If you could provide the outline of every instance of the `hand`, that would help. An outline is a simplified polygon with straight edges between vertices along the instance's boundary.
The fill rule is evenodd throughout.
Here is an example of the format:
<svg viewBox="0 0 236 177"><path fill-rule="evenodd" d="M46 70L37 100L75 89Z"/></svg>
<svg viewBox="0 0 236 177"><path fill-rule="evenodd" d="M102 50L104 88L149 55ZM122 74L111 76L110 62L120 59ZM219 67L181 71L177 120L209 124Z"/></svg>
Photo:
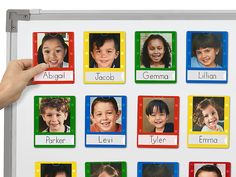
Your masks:
<svg viewBox="0 0 236 177"><path fill-rule="evenodd" d="M34 67L32 67L32 60L30 59L24 59L22 60L12 60L9 64L0 84L0 109L1 109L14 102L19 98L22 92L27 85L31 84L33 77L49 68L49 64L42 63Z"/></svg>

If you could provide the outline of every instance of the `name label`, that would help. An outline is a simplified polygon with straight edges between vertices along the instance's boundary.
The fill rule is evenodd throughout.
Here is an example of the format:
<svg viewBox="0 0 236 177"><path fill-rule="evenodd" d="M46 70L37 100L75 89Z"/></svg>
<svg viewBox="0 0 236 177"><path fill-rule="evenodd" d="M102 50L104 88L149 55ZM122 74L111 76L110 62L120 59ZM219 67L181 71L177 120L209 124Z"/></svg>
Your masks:
<svg viewBox="0 0 236 177"><path fill-rule="evenodd" d="M74 145L74 135L36 135L35 138L35 144L38 145Z"/></svg>
<svg viewBox="0 0 236 177"><path fill-rule="evenodd" d="M85 77L86 77L86 81L89 82L119 82L124 81L124 72L86 72Z"/></svg>
<svg viewBox="0 0 236 177"><path fill-rule="evenodd" d="M155 80L170 81L174 81L175 79L175 71L162 71L164 70L160 71L147 70L143 71L145 70L137 70L136 73L136 80Z"/></svg>
<svg viewBox="0 0 236 177"><path fill-rule="evenodd" d="M35 81L73 81L73 71L45 71L36 76L34 78Z"/></svg>
<svg viewBox="0 0 236 177"><path fill-rule="evenodd" d="M141 145L177 145L177 135L138 135L138 144Z"/></svg>
<svg viewBox="0 0 236 177"><path fill-rule="evenodd" d="M86 135L86 144L91 145L125 145L126 141L125 143L125 135L96 135L92 134L94 135L89 134L91 135Z"/></svg>
<svg viewBox="0 0 236 177"><path fill-rule="evenodd" d="M191 70L189 71L188 72L188 80L208 80L225 81L226 79L226 71L217 71L213 70L215 71L198 70Z"/></svg>
<svg viewBox="0 0 236 177"><path fill-rule="evenodd" d="M228 141L227 135L212 135L196 134L198 135L194 134L190 134L192 135L189 135L189 144L204 145L225 145L229 142Z"/></svg>

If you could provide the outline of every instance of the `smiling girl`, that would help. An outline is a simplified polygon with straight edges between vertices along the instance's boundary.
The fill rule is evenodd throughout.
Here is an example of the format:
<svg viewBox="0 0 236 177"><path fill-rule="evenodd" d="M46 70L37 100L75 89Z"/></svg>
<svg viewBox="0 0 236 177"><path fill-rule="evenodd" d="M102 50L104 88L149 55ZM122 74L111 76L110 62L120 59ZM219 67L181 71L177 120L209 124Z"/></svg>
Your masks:
<svg viewBox="0 0 236 177"><path fill-rule="evenodd" d="M191 59L191 67L195 67L212 68L221 68L221 67L218 63L218 62L221 63L221 50L220 52L221 47L221 43L219 39L219 35L214 34L210 33L197 33L192 35L192 50L193 56Z"/></svg>
<svg viewBox="0 0 236 177"><path fill-rule="evenodd" d="M144 43L142 50L141 57L141 67L150 68L168 68L172 65L170 64L171 60L171 49L168 43L165 38L158 34L153 34L149 36Z"/></svg>
<svg viewBox="0 0 236 177"><path fill-rule="evenodd" d="M46 33L42 40L42 44L40 46L38 50L38 63L45 63L49 64L50 68L67 68L68 66L68 45L66 44L64 39L61 34L57 33Z"/></svg>
<svg viewBox="0 0 236 177"><path fill-rule="evenodd" d="M195 116L198 121L198 123L200 123L202 127L201 131L208 132L217 131L219 132L223 131L223 128L220 124L219 126L219 121L223 114L223 108L222 108L218 105L217 105L213 99L205 98L207 99L202 100L196 107L196 109L194 113L194 118Z"/></svg>

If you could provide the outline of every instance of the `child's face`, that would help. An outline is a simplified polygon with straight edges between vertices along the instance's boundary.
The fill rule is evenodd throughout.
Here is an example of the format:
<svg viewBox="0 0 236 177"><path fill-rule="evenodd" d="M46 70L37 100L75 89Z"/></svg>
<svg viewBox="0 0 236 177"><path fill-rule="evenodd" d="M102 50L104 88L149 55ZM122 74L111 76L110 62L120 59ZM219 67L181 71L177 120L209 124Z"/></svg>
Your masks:
<svg viewBox="0 0 236 177"><path fill-rule="evenodd" d="M202 109L202 113L204 118L204 122L207 127L213 130L217 130L217 124L219 120L219 118L217 110L212 105L208 105L203 111Z"/></svg>
<svg viewBox="0 0 236 177"><path fill-rule="evenodd" d="M152 63L158 63L162 62L162 58L163 58L165 52L164 45L162 41L158 39L153 39L151 40L150 40L147 47L148 51L148 54L150 58Z"/></svg>
<svg viewBox="0 0 236 177"><path fill-rule="evenodd" d="M163 132L165 127L165 125L168 119L168 117L165 112L161 113L160 113L159 109L155 106L153 109L153 110L152 114L147 116L147 118L150 124L154 125L155 127L156 132Z"/></svg>
<svg viewBox="0 0 236 177"><path fill-rule="evenodd" d="M49 64L50 66L50 68L61 68L62 66L63 61L65 56L67 52L67 50L66 50L58 39L52 39L45 41L42 47L42 51L45 63Z"/></svg>
<svg viewBox="0 0 236 177"><path fill-rule="evenodd" d="M203 65L207 67L216 67L216 63L215 62L216 56L219 52L219 49L211 48L201 48L197 50L196 51L196 55L199 62Z"/></svg>
<svg viewBox="0 0 236 177"><path fill-rule="evenodd" d="M99 48L98 49L96 45L93 45L93 49L91 53L92 56L96 63L98 68L111 68L112 66L113 61L118 57L119 53L119 51L116 51L115 46L114 40L108 40L104 42L103 46L102 46Z"/></svg>
<svg viewBox="0 0 236 177"><path fill-rule="evenodd" d="M107 171L103 171L101 174L100 173L98 177L113 177L106 172Z"/></svg>
<svg viewBox="0 0 236 177"><path fill-rule="evenodd" d="M59 172L61 173L57 173L55 177L67 177L65 172Z"/></svg>
<svg viewBox="0 0 236 177"><path fill-rule="evenodd" d="M203 171L197 176L200 177L218 177L218 175L214 172Z"/></svg>
<svg viewBox="0 0 236 177"><path fill-rule="evenodd" d="M57 111L57 109L55 108L45 108L45 112L46 113L42 114L43 119L49 128L50 132L64 132L64 122L67 118L68 117L68 113L63 112L61 111Z"/></svg>
<svg viewBox="0 0 236 177"><path fill-rule="evenodd" d="M101 132L115 132L116 130L116 122L119 118L121 113L119 112L121 111L116 112L112 104L113 103L105 102L98 102L94 107L94 113L91 117L92 122L98 127Z"/></svg>

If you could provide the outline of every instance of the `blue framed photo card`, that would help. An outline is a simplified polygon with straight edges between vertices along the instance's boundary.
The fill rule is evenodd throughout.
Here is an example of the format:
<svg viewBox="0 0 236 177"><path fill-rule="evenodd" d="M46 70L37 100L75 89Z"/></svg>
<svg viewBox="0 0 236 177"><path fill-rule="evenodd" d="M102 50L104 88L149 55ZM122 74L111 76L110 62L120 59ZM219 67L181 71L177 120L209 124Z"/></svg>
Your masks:
<svg viewBox="0 0 236 177"><path fill-rule="evenodd" d="M155 176L160 177L158 176L173 177L179 177L179 166L178 162L138 162L138 177L151 177Z"/></svg>
<svg viewBox="0 0 236 177"><path fill-rule="evenodd" d="M228 32L222 31L187 31L187 39L186 68L186 83L228 83Z"/></svg>

